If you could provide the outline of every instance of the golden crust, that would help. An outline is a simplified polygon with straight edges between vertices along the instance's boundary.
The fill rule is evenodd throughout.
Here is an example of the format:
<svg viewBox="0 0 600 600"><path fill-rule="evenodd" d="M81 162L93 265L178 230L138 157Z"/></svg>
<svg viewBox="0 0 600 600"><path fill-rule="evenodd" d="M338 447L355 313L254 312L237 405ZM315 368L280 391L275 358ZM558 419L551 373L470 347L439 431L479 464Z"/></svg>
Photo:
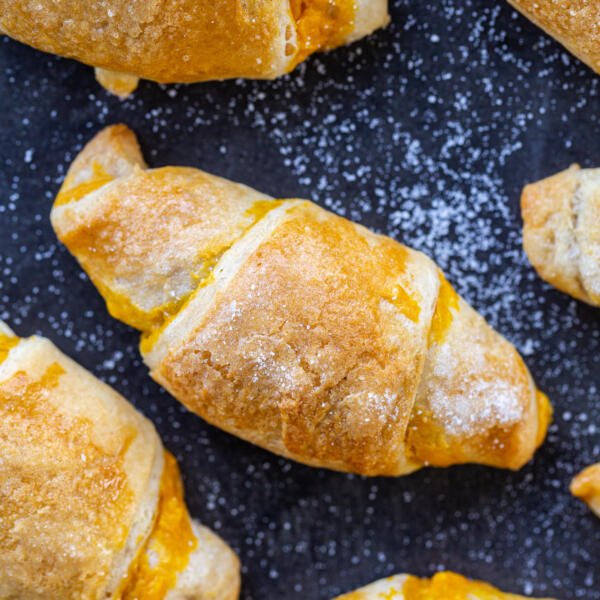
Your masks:
<svg viewBox="0 0 600 600"><path fill-rule="evenodd" d="M269 197L243 186L188 168L165 168L141 171L144 166L132 133L126 127L117 125L106 129L87 145L69 170L51 214L53 226L61 238L72 250L84 268L105 296L110 296L109 309L114 316L137 328L148 330L175 310L210 272L216 261L270 206ZM73 189L90 193L82 198L74 197ZM110 174L108 182L103 175L97 176L98 168ZM97 180L102 186L97 194L91 193Z"/></svg>
<svg viewBox="0 0 600 600"><path fill-rule="evenodd" d="M513 6L565 46L572 53L598 73L600 73L600 3L596 0L508 0Z"/></svg>
<svg viewBox="0 0 600 600"><path fill-rule="evenodd" d="M160 322L163 313L170 314L170 305L179 303L209 274L214 262L256 220L251 208L263 197L242 187L209 178L196 169L168 167L150 171L137 170L103 189L100 202L91 197L74 204L59 207L52 218L59 229L61 223L68 223L61 234L66 244L71 247L83 266L102 291L109 290L116 298L117 303L127 298L136 314L123 319L131 325L146 330L150 327L145 321ZM127 256L128 260L122 261L121 256Z"/></svg>
<svg viewBox="0 0 600 600"><path fill-rule="evenodd" d="M0 565L0 594L1 598L95 600L112 598L135 599L130 590L144 589L144 600L236 600L239 588L239 562L227 545L211 532L191 521L183 500L183 490L175 459L166 453L151 423L115 392L65 356L47 340L35 337L21 341L0 321L0 349L6 350L0 360Z"/></svg>
<svg viewBox="0 0 600 600"><path fill-rule="evenodd" d="M70 57L106 70L128 73L161 82L187 82L234 77L244 74L248 77L268 77L285 70L289 58L285 56L286 28L292 25L292 17L285 3L274 0L242 4L236 1L222 0L200 3L196 0L137 0L82 3L78 0L63 0L56 2L45 0L3 0L0 5L2 15L0 25L7 34L42 50Z"/></svg>
<svg viewBox="0 0 600 600"><path fill-rule="evenodd" d="M548 178L526 186L523 191L521 202L524 223L523 242L527 256L540 276L560 290L592 305L600 305L600 169L580 169L577 164L568 169Z"/></svg>
<svg viewBox="0 0 600 600"><path fill-rule="evenodd" d="M461 300L428 258L385 237L378 236L303 200L275 202L219 256L212 272L174 313L143 342L142 350L152 375L188 407L215 425L270 450L308 464L368 474L402 475L426 464L445 465L471 461L516 469L527 461L544 438L551 413L547 399L537 391L526 368L514 348ZM92 228L88 244L102 263L130 261L128 239L147 226L143 208L125 227L119 226L119 248ZM110 196L114 187L130 180L127 176L82 198L90 214ZM136 269L131 269L132 293L143 272L155 266L135 253ZM70 226L67 212L59 236L83 263L80 249L64 232ZM152 242L167 250L172 240L166 229L157 229ZM215 230L210 227L185 243L203 246ZM151 197L162 198L170 185L166 179L151 190ZM173 253L183 265L191 265L186 245ZM134 206L155 202L141 190ZM141 302L152 294L142 282L137 290ZM171 285L168 271L156 279L164 287ZM232 187L231 205L245 206ZM210 189L212 177L202 172L203 186ZM199 190L199 215L206 194ZM165 222L171 218L169 211L163 212Z"/></svg>
<svg viewBox="0 0 600 600"><path fill-rule="evenodd" d="M438 283L437 271L429 259L386 238L373 234L308 202L294 207L274 231L240 267L232 281L213 304L209 313L173 347L152 375L193 411L214 423L277 452L315 464L368 474L396 474L399 462L404 456L404 438L426 351L427 333Z"/></svg>
<svg viewBox="0 0 600 600"><path fill-rule="evenodd" d="M140 541L149 534L158 493L158 481L162 467L161 444L152 426L117 394L64 356L45 339L33 338L19 342L2 365L0 375L0 482L0 547L0 588L4 597L94 599L111 594L125 574Z"/></svg>
<svg viewBox="0 0 600 600"><path fill-rule="evenodd" d="M95 71L96 79L106 90L122 99L126 98L136 90L139 83L139 77L130 74L111 71L97 67L96 66Z"/></svg>
<svg viewBox="0 0 600 600"><path fill-rule="evenodd" d="M415 458L429 465L440 466L470 462L499 467L518 469L528 462L545 434L549 417L538 419L538 414L546 410L547 400L543 396L535 402L535 386L523 361L513 346L491 328L482 317L459 298L448 332L441 342L433 344L429 352L418 395L413 410L407 441Z"/></svg>
<svg viewBox="0 0 600 600"><path fill-rule="evenodd" d="M600 518L600 462L588 467L576 476L573 480L570 487L571 493L575 496L586 502L595 514Z"/></svg>
<svg viewBox="0 0 600 600"><path fill-rule="evenodd" d="M142 169L147 168L135 135L124 125L118 124L106 128L93 138L76 157L69 169L59 192L59 196L63 196L63 201L76 200L93 190L79 187L104 176L109 180L128 175L134 171L136 166ZM79 188L80 192L75 192Z"/></svg>
<svg viewBox="0 0 600 600"><path fill-rule="evenodd" d="M365 35L387 23L387 2L383 0L325 0L291 1L269 0L242 2L235 0L212 0L206 3L195 0L112 0L82 3L78 0L0 0L0 26L8 35L42 50L73 58L100 68L99 80L118 93L127 91L134 82L123 82L123 75L136 76L161 82L192 82L237 77L270 78L282 75L313 51L338 46L360 35ZM115 76L107 75L107 71L118 72L115 87Z"/></svg>
<svg viewBox="0 0 600 600"><path fill-rule="evenodd" d="M409 575L395 575L375 582L358 590L338 597L334 600L445 600L451 597L454 600L525 600L524 596L517 595L503 592L484 582L468 579L460 575L450 572L438 572L430 579L422 579Z"/></svg>

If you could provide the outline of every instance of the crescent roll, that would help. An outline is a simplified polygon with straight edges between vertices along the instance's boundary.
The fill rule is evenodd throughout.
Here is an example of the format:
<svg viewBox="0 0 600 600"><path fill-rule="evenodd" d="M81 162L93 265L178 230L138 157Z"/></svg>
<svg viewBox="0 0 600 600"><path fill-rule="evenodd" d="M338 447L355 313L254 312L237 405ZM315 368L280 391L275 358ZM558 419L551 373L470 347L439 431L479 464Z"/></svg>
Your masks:
<svg viewBox="0 0 600 600"><path fill-rule="evenodd" d="M531 263L542 278L562 291L589 304L600 306L600 169L582 169L577 165L572 165L569 169L525 187L521 198L522 214L524 223L523 238L524 249Z"/></svg>
<svg viewBox="0 0 600 600"><path fill-rule="evenodd" d="M237 557L219 537L190 518L183 497L183 488L175 459L164 449L154 427L121 396L64 355L48 340L38 337L19 339L0 321L0 561L0 598L72 600L233 600L238 597L239 569Z"/></svg>
<svg viewBox="0 0 600 600"><path fill-rule="evenodd" d="M0 0L0 31L38 49L73 58L96 67L98 81L114 93L124 97L134 90L140 77L164 83L193 82L240 77L270 79L287 73L312 53L346 44L365 36L388 23L387 0L111 0L84 2L76 0Z"/></svg>
<svg viewBox="0 0 600 600"><path fill-rule="evenodd" d="M132 132L121 125L107 128L93 139L74 161L52 208L51 219L59 238L77 258L108 303L110 314L142 331L141 351L152 376L192 411L225 430L276 453L310 465L370 475L403 475L426 465L442 466L470 462L516 469L528 461L545 436L551 411L547 398L538 390L517 351L457 295L435 264L424 255L303 200L275 200L249 188L191 168L147 169Z"/></svg>
<svg viewBox="0 0 600 600"><path fill-rule="evenodd" d="M510 4L562 44L574 55L584 62L596 72L600 74L600 2L596 0L509 0Z"/></svg>
<svg viewBox="0 0 600 600"><path fill-rule="evenodd" d="M573 479L570 489L572 494L587 503L593 512L600 518L600 462L586 468Z"/></svg>
<svg viewBox="0 0 600 600"><path fill-rule="evenodd" d="M430 579L423 579L410 575L396 575L378 581L360 589L338 597L333 600L493 600L513 600L526 599L522 596L503 592L486 583L472 580L451 572L438 572Z"/></svg>

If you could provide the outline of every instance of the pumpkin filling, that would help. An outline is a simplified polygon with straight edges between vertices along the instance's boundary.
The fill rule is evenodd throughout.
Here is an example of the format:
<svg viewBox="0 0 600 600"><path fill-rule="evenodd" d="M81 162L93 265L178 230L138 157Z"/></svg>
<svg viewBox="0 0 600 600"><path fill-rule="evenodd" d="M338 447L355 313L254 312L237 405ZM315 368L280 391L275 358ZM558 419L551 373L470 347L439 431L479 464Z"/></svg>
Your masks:
<svg viewBox="0 0 600 600"><path fill-rule="evenodd" d="M193 531L192 524L184 501L182 484L176 460L170 453L165 452L165 463L161 480L157 513L153 530L144 547L130 568L123 592L121 596L122 600L163 600L169 591L175 587L178 574L184 571L188 564L190 556L197 546L198 541Z"/></svg>
<svg viewBox="0 0 600 600"><path fill-rule="evenodd" d="M289 48L289 53L297 52L293 62L294 67L308 56L316 51L330 49L344 44L353 29L356 10L355 2L351 0L290 0L291 11L296 23L297 49Z"/></svg>
<svg viewBox="0 0 600 600"><path fill-rule="evenodd" d="M440 285L438 298L432 320L429 335L429 346L436 344L440 345L444 342L453 320L454 313L458 311L459 305L459 297L451 285L440 272Z"/></svg>
<svg viewBox="0 0 600 600"><path fill-rule="evenodd" d="M423 579L409 575L404 584L400 595L391 597L405 598L404 600L497 600L504 597L508 598L513 596L504 594L492 586L482 582L470 580L460 575L449 572L439 572L430 579Z"/></svg>
<svg viewBox="0 0 600 600"><path fill-rule="evenodd" d="M55 200L54 206L59 206L78 201L110 182L114 179L98 162L94 161L91 166L92 174L87 180L77 185L71 187L71 182L67 176Z"/></svg>
<svg viewBox="0 0 600 600"><path fill-rule="evenodd" d="M6 359L11 349L16 346L19 342L19 338L15 336L10 335L0 332L0 365Z"/></svg>

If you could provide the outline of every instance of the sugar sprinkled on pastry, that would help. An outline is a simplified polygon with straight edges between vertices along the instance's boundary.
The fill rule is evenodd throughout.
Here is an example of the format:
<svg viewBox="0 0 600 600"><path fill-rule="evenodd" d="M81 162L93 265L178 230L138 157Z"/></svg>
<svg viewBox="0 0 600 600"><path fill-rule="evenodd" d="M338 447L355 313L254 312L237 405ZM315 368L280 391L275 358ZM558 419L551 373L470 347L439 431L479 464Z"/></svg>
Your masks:
<svg viewBox="0 0 600 600"><path fill-rule="evenodd" d="M239 588L239 562L229 547L215 534L189 517L176 460L165 450L152 424L121 396L59 351L51 342L41 337L19 338L0 321L0 595L4 598L46 598L54 600L88 600L116 598L127 600L236 600Z"/></svg>
<svg viewBox="0 0 600 600"><path fill-rule="evenodd" d="M117 125L98 134L73 162L50 215L57 234L83 266L104 297L112 315L143 331L141 350L152 376L192 411L225 430L279 454L308 464L370 475L401 475L427 465L442 466L470 462L515 469L526 463L545 437L551 411L547 398L538 391L518 352L458 295L433 262L424 255L302 200L275 200L252 189L191 168L170 167L147 170L131 130Z"/></svg>
<svg viewBox="0 0 600 600"><path fill-rule="evenodd" d="M251 78L274 78L288 72L312 53L333 48L357 40L388 23L387 0L178 0L112 0L84 2L77 0L0 0L0 31L41 50L77 59L95 67L98 82L117 95L126 96L135 89L138 77L165 83L190 82L242 77Z"/></svg>
<svg viewBox="0 0 600 600"><path fill-rule="evenodd" d="M572 53L598 73L600 73L600 3L596 0L508 0L512 5L539 26L565 46Z"/></svg>

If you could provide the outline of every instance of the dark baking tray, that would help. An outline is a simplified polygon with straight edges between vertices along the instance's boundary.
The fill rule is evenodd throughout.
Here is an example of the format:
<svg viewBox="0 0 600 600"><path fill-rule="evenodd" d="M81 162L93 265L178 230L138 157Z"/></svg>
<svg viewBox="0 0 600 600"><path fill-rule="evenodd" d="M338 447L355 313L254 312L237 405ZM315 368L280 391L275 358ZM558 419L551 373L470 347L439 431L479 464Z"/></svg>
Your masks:
<svg viewBox="0 0 600 600"><path fill-rule="evenodd" d="M479 0L393 1L391 25L368 40L307 62L291 75L274 82L243 81L164 87L144 82L134 97L122 103L96 86L91 68L37 52L5 38L0 43L0 313L21 335L40 332L126 396L154 421L164 440L181 462L191 512L228 539L243 561L243 599L325 599L396 571L426 575L442 567L490 581L504 589L562 598L600 599L600 521L567 493L571 475L600 456L600 312L571 299L538 280L521 250L520 187L576 162L600 167L600 78L503 3ZM186 411L149 379L136 351L137 333L109 317L98 294L69 254L56 240L47 218L53 196L74 153L101 127L122 120L137 130L151 165L194 165L281 197L305 196L425 252L437 260L460 292L521 350L539 384L555 403L555 420L546 443L533 462L517 473L474 466L422 471L403 479L369 479L305 467L272 455L209 426Z"/></svg>

